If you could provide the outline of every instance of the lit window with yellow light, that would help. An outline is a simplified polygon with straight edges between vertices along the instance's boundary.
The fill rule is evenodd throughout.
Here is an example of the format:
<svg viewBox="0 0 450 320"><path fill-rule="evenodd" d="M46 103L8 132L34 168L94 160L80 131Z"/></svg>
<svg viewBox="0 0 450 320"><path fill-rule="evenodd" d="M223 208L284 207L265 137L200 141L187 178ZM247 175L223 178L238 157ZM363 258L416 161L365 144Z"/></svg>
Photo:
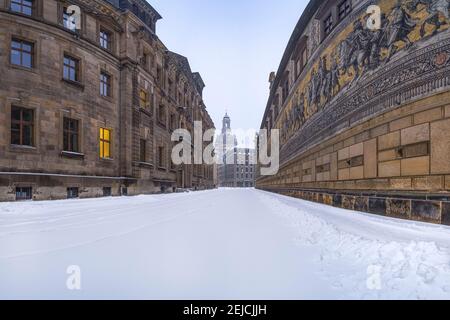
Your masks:
<svg viewBox="0 0 450 320"><path fill-rule="evenodd" d="M111 130L109 129L104 128L100 128L100 158L107 159L112 158L111 151L111 138L112 140L111 134Z"/></svg>

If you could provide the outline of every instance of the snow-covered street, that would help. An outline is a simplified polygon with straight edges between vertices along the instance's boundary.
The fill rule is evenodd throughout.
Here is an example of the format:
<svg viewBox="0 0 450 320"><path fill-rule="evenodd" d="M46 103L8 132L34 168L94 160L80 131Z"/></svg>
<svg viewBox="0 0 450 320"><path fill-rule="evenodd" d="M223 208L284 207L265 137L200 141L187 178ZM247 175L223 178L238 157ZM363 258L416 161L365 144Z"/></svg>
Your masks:
<svg viewBox="0 0 450 320"><path fill-rule="evenodd" d="M111 298L116 299L366 299L376 298L425 299L429 298L450 299L450 228L356 213L251 189L222 189L211 191L165 195L42 202L0 203L0 298L77 299ZM81 271L81 291L67 290L66 281L69 276L66 272L69 266L79 266Z"/></svg>

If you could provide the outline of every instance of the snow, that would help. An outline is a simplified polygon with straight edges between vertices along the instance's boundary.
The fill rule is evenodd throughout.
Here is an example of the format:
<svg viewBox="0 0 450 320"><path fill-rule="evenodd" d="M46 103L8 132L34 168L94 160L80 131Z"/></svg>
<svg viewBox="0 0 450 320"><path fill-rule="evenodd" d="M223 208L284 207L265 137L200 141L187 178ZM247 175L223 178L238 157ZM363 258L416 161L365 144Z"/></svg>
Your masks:
<svg viewBox="0 0 450 320"><path fill-rule="evenodd" d="M209 191L165 195L37 202L0 203L0 298L76 299L450 299L450 227L406 221L353 212L251 189L221 189ZM81 273L81 290L69 290L66 285L69 276L66 272L69 266L79 266Z"/></svg>

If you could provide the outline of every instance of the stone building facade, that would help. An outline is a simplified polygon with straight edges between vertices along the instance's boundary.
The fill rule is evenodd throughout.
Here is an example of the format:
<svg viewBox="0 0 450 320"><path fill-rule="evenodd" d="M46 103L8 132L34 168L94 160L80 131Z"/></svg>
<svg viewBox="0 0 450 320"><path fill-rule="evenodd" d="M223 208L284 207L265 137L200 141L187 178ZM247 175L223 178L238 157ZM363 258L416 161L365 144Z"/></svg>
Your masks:
<svg viewBox="0 0 450 320"><path fill-rule="evenodd" d="M231 123L231 119L228 114L224 115L222 129L219 139L221 143L216 144L217 157L222 160L217 168L218 172L219 187L240 188L247 188L255 186L256 162L255 157L255 150L250 148L239 148L237 142L236 136L232 134Z"/></svg>
<svg viewBox="0 0 450 320"><path fill-rule="evenodd" d="M276 74L271 75L271 89L261 129L280 129L280 171L274 176L260 176L257 180L258 188L335 206L394 217L437 223L450 224L450 5L448 1L396 0L331 0L323 1L311 0L295 28Z"/></svg>
<svg viewBox="0 0 450 320"><path fill-rule="evenodd" d="M31 199L39 200L165 192L181 188L205 189L214 187L213 167L208 165L173 165L171 159L172 146L171 135L174 129L183 128L193 132L194 121L201 121L204 130L215 127L202 100L202 93L205 86L199 73L193 73L186 58L168 50L156 34L156 23L161 17L155 9L144 0L0 0L0 200ZM79 27L73 18L72 4L80 9Z"/></svg>

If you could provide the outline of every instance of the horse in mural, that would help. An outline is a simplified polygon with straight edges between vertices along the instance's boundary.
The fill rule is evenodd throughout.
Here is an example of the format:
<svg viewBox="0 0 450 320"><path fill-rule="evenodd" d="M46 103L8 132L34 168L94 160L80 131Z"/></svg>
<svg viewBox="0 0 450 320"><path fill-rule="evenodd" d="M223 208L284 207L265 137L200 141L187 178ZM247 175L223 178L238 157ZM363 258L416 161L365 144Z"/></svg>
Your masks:
<svg viewBox="0 0 450 320"><path fill-rule="evenodd" d="M450 20L450 4L449 0L412 0L407 6L409 10L415 11L418 9L418 5L421 4L425 6L425 8L421 10L426 10L427 16L422 24L420 29L420 33L421 37L424 37L426 31L425 29L427 24L435 26L435 28L431 36L435 35L438 31L442 25L448 24ZM446 18L446 22L441 22L440 15Z"/></svg>
<svg viewBox="0 0 450 320"><path fill-rule="evenodd" d="M341 74L350 74L354 75L353 79L350 83L350 85L357 81L365 71L366 67L369 65L370 51L370 38L369 31L364 29L360 20L357 20L354 24L354 31L338 45L339 60L338 67L342 72ZM349 72L353 67L353 73Z"/></svg>

